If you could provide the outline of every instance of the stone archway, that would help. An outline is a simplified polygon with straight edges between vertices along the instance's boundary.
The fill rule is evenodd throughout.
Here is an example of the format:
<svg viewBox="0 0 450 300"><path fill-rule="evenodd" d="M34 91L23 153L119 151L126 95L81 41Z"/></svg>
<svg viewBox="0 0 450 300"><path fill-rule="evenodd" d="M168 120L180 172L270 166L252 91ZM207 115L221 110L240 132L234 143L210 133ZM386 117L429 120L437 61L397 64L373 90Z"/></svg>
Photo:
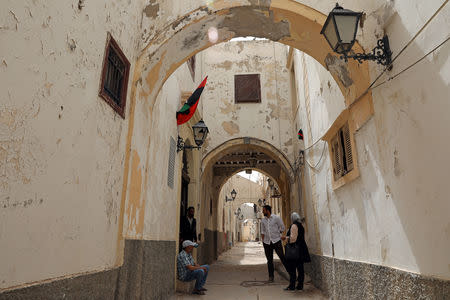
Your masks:
<svg viewBox="0 0 450 300"><path fill-rule="evenodd" d="M213 245L222 244L216 241L221 235L214 230L218 227L218 213L222 207L223 199L219 197L223 186L232 176L243 170L250 169L257 171L269 177L276 182L280 190L282 197L280 200L282 210L281 214L284 218L285 224L288 220L287 217L292 209L292 204L299 202L298 195L294 192L296 183L294 170L291 164L284 154L276 147L267 142L255 138L245 137L230 140L220 145L204 156L202 163L202 174L201 181L202 191L201 196L202 208L201 227L205 232L205 237L206 243L201 251L201 255L205 261L213 261L217 256L217 250ZM210 215L210 208L207 201L214 198L212 210L217 213Z"/></svg>
<svg viewBox="0 0 450 300"><path fill-rule="evenodd" d="M287 202L286 209L290 210L291 203L299 202L299 199L293 199L294 195L291 195L292 185L295 184L295 173L291 164L284 154L274 146L264 141L254 138L244 137L230 140L217 147L204 156L202 163L202 183L212 179L211 183L214 189L219 192L226 181L232 176L246 169L252 169L262 173L276 181L284 197ZM250 162L253 158L254 162Z"/></svg>
<svg viewBox="0 0 450 300"><path fill-rule="evenodd" d="M188 59L197 53L214 45L208 39L207 34L208 28L215 28L219 31L217 43L225 42L234 37L245 36L253 36L265 38L288 45L303 51L314 58L328 69L336 81L344 96L347 106L352 105L350 109L352 119L357 130L373 113L373 106L371 93L365 94L357 103L353 103L356 98L364 93L369 84L368 63L359 64L353 61L344 63L333 54L325 40L319 33L325 20L326 16L310 7L291 0L254 1L240 0L233 1L211 0L208 5L200 6L166 26L164 31L157 33L148 43L137 60L132 81L130 97L129 122L126 145L121 212L121 220L124 210L129 181L131 158L131 153L135 150L137 156L145 155L138 145L142 144L142 136L146 136L144 127L138 124L151 125L150 116L157 96L164 83L175 70ZM360 45L355 45L355 51L361 51Z"/></svg>
<svg viewBox="0 0 450 300"><path fill-rule="evenodd" d="M136 61L131 86L129 106L129 119L125 154L119 230L119 240L123 238L122 232L129 186L133 185L136 178L142 181L139 177L130 175L138 172L131 167L132 157L144 157L152 141L146 138L154 122L151 117L157 96L164 83L175 70L188 59L197 53L214 45L208 38L208 28L216 28L218 32L218 43L225 42L234 37L247 36L261 37L284 44L303 51L314 58L328 69L336 81L343 95L356 129L357 129L373 114L372 93L363 94L369 84L368 63L359 64L353 61L344 63L331 52L324 38L319 34L326 16L310 7L291 0L254 1L240 0L233 1L211 0L208 5L197 7L187 14L173 21L151 39ZM360 45L355 45L355 51L361 51ZM136 199L141 199L141 194L132 196ZM353 101L364 94L357 103ZM143 182L138 182L135 186L141 186ZM138 236L143 235L141 227ZM121 248L119 241L118 248L119 253ZM145 201L140 204L145 207Z"/></svg>

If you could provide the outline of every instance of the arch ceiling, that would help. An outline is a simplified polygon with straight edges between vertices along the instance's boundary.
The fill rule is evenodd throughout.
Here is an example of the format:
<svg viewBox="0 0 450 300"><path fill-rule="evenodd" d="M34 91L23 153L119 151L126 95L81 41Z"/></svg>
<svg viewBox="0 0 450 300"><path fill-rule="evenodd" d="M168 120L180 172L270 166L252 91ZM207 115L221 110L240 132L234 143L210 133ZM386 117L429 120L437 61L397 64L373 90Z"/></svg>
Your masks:
<svg viewBox="0 0 450 300"><path fill-rule="evenodd" d="M370 82L368 66L367 62L360 65L354 61L344 62L331 52L328 44L320 34L326 16L312 8L291 0L207 0L208 4L196 8L161 28L142 51L135 64L130 94L128 131L127 135L122 199L122 203L125 202L130 166L131 151L140 147L132 147L133 136L139 136L139 130L135 128L135 117L137 124L148 124L158 94L164 83L177 68L193 55L214 45L208 38L207 32L211 28L216 28L218 32L218 39L216 43L226 42L234 37L254 36L264 38L285 44L309 54L329 70L340 88L348 106L359 96L363 94ZM361 98L357 104L351 107L353 121L357 130L373 113L373 105L370 91ZM361 48L357 43L353 50L361 52ZM292 179L293 172L287 172L288 176ZM135 141L137 146L140 141Z"/></svg>
<svg viewBox="0 0 450 300"><path fill-rule="evenodd" d="M253 138L245 137L230 140L217 147L206 155L203 159L202 164L203 174L206 176L213 176L214 187L219 191L228 179L239 172L247 169L251 169L259 172L272 178L282 190L283 184L279 181L283 178L291 183L294 181L294 172L292 167L288 160L281 151L267 142Z"/></svg>
<svg viewBox="0 0 450 300"><path fill-rule="evenodd" d="M140 100L150 100L151 105L167 78L183 63L190 57L214 44L208 39L208 30L215 27L218 32L218 43L227 41L234 37L252 36L265 38L291 46L307 53L329 70L338 84L346 100L347 105L364 92L369 82L369 75L367 62L360 65L354 61L344 63L332 53L328 44L320 33L323 24L326 20L326 16L310 7L291 0L237 1L216 0L210 1L208 5L199 7L169 24L152 39L144 49L137 63L134 79L134 84L139 90L139 94L134 93ZM355 45L354 51L361 50L359 45Z"/></svg>
<svg viewBox="0 0 450 300"><path fill-rule="evenodd" d="M360 65L356 61L343 62L330 52L329 46L325 40L319 33L327 17L310 7L291 0L209 0L207 5L201 6L175 20L157 33L148 43L137 60L135 66L130 95L130 103L129 122L126 145L126 152L124 172L124 188L127 185L133 136L140 133L135 133L135 117L139 124L147 124L159 91L169 76L183 63L189 58L197 53L214 45L208 38L208 30L215 27L218 31L218 43L227 41L234 37L251 36L265 38L291 46L307 53L327 68L335 79L342 92L348 107L358 95L362 95L369 85L369 74L367 61ZM373 105L370 91L360 98L357 105L352 106L352 119L357 130L373 113ZM361 52L361 48L357 43L353 50ZM125 191L122 197L124 202Z"/></svg>

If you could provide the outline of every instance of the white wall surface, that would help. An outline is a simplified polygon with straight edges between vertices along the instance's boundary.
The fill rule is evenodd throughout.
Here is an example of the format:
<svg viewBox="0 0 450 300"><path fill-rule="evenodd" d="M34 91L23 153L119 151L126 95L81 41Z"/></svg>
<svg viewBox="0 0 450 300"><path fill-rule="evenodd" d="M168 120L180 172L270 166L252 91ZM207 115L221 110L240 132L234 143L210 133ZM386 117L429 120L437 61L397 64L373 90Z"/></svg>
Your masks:
<svg viewBox="0 0 450 300"><path fill-rule="evenodd" d="M449 45L445 45L411 69L373 91L375 114L355 135L359 166L361 175L358 179L336 190L331 189L331 174L328 150L317 171L306 170L306 195L308 204L306 211L309 228L308 240L315 252L339 258L374 263L445 279L450 279L449 257L450 249L450 222L448 216L450 205L446 184L447 171L450 161L447 154L450 150L446 132L450 119L450 107L448 99L450 74L446 70L449 63ZM305 57L309 81L309 93L311 97L311 127L305 112L299 114L299 124L312 132L313 140L319 138L332 123L342 107L331 100L342 98L339 91L332 86L328 89L328 77L324 69L309 57ZM412 5L410 1L396 1L385 29L389 36L394 57L436 10L441 1ZM450 10L446 7L398 59L388 76L393 76L414 62L446 38L448 34ZM314 164L318 161L323 146L320 142L306 158ZM304 80L297 70L302 67L302 55L296 55L296 72L300 85ZM371 71L373 79L380 71L380 67L372 64ZM299 97L302 106L306 112L305 100L300 90ZM319 233L313 232L315 218L319 226ZM305 130L305 146L311 145ZM317 218L313 217L316 210Z"/></svg>
<svg viewBox="0 0 450 300"><path fill-rule="evenodd" d="M261 41L237 41L216 45L202 52L204 74L209 76L207 87L202 98L204 113L204 119L210 130L210 134L205 144L203 152L207 153L228 140L240 137L251 137L263 140L273 145L290 158L293 158L292 147L292 132L290 126L291 118L291 109L289 83L289 74L286 68L287 47L278 43L263 40ZM235 96L234 75L241 74L260 74L261 86L261 103L235 103Z"/></svg>
<svg viewBox="0 0 450 300"><path fill-rule="evenodd" d="M0 245L2 255L0 259L0 289L66 275L113 268L116 260L117 228L122 187L125 140L128 122L120 117L106 102L97 96L100 83L100 77L108 30L112 34L131 63L136 59L138 44L138 24L141 1L126 3L122 1L86 1L82 10L78 9L77 1L8 1L3 1L0 13Z"/></svg>

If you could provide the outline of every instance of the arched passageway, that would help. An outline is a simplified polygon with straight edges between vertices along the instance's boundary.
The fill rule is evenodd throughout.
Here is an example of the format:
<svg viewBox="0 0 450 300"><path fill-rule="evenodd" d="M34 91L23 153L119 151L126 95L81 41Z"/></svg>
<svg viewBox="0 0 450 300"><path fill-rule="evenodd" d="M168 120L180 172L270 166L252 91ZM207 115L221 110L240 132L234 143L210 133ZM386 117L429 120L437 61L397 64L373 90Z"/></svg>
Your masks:
<svg viewBox="0 0 450 300"><path fill-rule="evenodd" d="M138 200L130 201L127 194L130 175L137 171L130 167L133 159L147 156L146 149L153 147L151 141L141 137L148 136L152 129L147 125L152 124L150 117L158 94L164 83L177 68L193 55L218 43L227 41L234 37L249 36L260 37L285 44L309 54L329 70L343 93L347 107L353 103L358 96L362 95L370 82L367 63L359 64L353 61L343 64L330 50L324 39L319 34L326 16L307 6L294 1L286 0L257 2L231 1L208 1L208 5L199 7L169 25L149 42L138 58L132 81L130 99L130 117L127 136L122 199L120 220L124 219L125 208ZM367 93L349 111L356 130L373 114L371 93ZM217 29L217 40L212 43L208 37L209 28ZM144 201L137 210L146 210ZM135 194L134 198L140 199L143 195ZM361 50L357 44L354 50ZM288 172L287 177L293 174ZM119 232L120 239L123 233Z"/></svg>
<svg viewBox="0 0 450 300"><path fill-rule="evenodd" d="M202 162L202 168L203 170L201 184L202 189L201 196L203 206L202 217L203 223L201 227L205 229L203 249L201 249L199 257L206 262L210 262L217 259L218 255L223 249L227 242L221 239L226 239L222 230L219 215L225 203L220 195L225 183L236 174L245 170L254 170L260 172L275 181L280 190L281 214L284 219L285 223L289 222L288 217L293 203L299 203L298 194L290 192L296 189L294 178L294 171L290 163L281 151L268 143L254 138L246 137L231 140L224 143L208 153L204 158ZM213 214L210 214L211 208L208 204L209 199L213 199L211 200ZM257 204L258 197L253 200ZM261 199L266 198L262 194ZM237 203L238 206L244 203ZM233 210L238 208L233 206Z"/></svg>
<svg viewBox="0 0 450 300"><path fill-rule="evenodd" d="M442 41L448 38L448 6L446 1L433 0L422 6L420 0L402 1L343 1L344 7L367 12L360 25L355 53L371 49L379 35L388 34L394 53L402 53L391 72L379 77L381 70L374 64L341 61L329 48L319 32L332 3L304 0L200 0L172 1L138 0L130 1L79 1L78 6L56 1L51 6L35 1L26 7L19 1L8 1L3 11L0 38L5 40L0 67L3 96L0 111L0 157L1 245L0 297L35 299L43 295L73 298L89 298L86 293L109 299L167 298L176 286L174 259L177 249L179 221L187 205L196 207L202 235L199 258L213 260L220 251L219 225L220 194L229 177L242 170L257 170L275 181L280 191L282 216L295 209L305 214L309 243L312 249L314 283L334 298L408 297L413 298L443 298L448 290L449 270L447 264L449 248L447 172L449 144L445 138L449 120L448 92L448 44ZM184 62L215 45L243 36L261 37L276 42L273 51L286 56L272 74L290 74L282 78L285 85L275 90L294 88L280 97L275 92L270 103L274 120L281 103L297 92L298 105L292 107L298 114L284 120L283 131L274 128L275 121L264 124L283 137L275 143L273 139L225 126L231 134L205 143L203 150L177 152L177 133L188 144L194 144L191 127L203 116L200 110L186 126L176 127L174 114L183 98L200 79L190 74ZM131 65L131 78L122 90L120 108L98 96L99 81L108 57L104 42L107 35L113 37ZM364 93L374 78L381 78L371 92ZM304 143L295 139L299 128L305 131Z"/></svg>

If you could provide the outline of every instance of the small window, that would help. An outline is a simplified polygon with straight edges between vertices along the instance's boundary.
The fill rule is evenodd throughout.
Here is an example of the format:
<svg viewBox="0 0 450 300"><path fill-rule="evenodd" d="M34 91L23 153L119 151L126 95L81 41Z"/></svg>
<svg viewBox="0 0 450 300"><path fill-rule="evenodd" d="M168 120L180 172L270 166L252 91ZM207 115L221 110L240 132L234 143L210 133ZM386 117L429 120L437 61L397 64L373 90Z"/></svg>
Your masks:
<svg viewBox="0 0 450 300"><path fill-rule="evenodd" d="M261 103L261 95L260 74L246 74L244 75L235 75L235 103Z"/></svg>
<svg viewBox="0 0 450 300"><path fill-rule="evenodd" d="M339 129L335 136L331 140L331 148L333 164L333 168L334 180L336 181L354 169L354 167L350 132L348 123Z"/></svg>
<svg viewBox="0 0 450 300"><path fill-rule="evenodd" d="M122 51L112 36L108 34L107 44L104 57L99 96L103 98L123 119L125 116L125 110L130 64Z"/></svg>

